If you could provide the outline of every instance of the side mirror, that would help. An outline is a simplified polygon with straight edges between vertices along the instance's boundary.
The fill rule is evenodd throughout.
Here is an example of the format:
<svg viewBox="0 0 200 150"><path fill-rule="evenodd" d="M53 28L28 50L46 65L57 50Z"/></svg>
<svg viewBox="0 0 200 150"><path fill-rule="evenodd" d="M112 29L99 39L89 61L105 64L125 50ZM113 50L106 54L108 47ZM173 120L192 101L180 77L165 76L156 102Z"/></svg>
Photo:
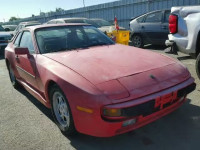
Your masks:
<svg viewBox="0 0 200 150"><path fill-rule="evenodd" d="M16 47L14 50L16 55L29 55L29 51L28 48L26 48Z"/></svg>

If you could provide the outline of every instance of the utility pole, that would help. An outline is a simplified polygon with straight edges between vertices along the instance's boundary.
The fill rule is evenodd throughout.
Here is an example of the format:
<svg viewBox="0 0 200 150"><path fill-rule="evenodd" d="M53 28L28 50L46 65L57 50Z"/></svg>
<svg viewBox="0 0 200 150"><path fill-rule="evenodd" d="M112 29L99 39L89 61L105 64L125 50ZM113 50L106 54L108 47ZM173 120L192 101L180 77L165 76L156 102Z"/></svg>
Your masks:
<svg viewBox="0 0 200 150"><path fill-rule="evenodd" d="M85 9L85 0L83 0L83 5Z"/></svg>
<svg viewBox="0 0 200 150"><path fill-rule="evenodd" d="M84 12L84 17L86 17L86 9L85 4L85 0L83 0Z"/></svg>

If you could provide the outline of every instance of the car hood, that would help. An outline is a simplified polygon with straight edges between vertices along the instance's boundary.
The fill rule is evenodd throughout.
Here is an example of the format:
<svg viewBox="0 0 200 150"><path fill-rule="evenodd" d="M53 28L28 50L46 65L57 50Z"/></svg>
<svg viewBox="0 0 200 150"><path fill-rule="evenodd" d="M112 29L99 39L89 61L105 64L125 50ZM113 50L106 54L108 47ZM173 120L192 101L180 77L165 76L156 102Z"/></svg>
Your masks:
<svg viewBox="0 0 200 150"><path fill-rule="evenodd" d="M116 44L115 45L94 47L87 49L75 51L59 52L44 54L43 55L60 63L70 68L81 75L87 79L95 85L108 81L112 80L145 72L149 70L153 70L177 63L175 61L169 58L156 53L152 52L148 50L144 50L133 47Z"/></svg>

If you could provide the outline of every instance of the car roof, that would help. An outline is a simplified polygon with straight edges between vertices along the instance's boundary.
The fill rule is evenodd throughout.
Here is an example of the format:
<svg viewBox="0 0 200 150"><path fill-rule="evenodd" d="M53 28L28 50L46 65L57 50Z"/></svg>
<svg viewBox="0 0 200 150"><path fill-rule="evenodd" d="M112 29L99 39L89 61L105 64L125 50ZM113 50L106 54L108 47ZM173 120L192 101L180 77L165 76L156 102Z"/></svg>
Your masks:
<svg viewBox="0 0 200 150"><path fill-rule="evenodd" d="M65 26L92 26L90 24L82 23L65 23L63 24L45 24L33 26L30 26L23 29L24 30L29 29L30 30L34 30L42 28L54 27Z"/></svg>
<svg viewBox="0 0 200 150"><path fill-rule="evenodd" d="M10 27L8 26L12 27L16 27L18 25L3 25L1 26Z"/></svg>
<svg viewBox="0 0 200 150"><path fill-rule="evenodd" d="M33 24L40 24L40 22L36 21L30 21L28 22L21 22L20 25Z"/></svg>
<svg viewBox="0 0 200 150"><path fill-rule="evenodd" d="M98 18L92 18L89 20L104 20L106 19Z"/></svg>
<svg viewBox="0 0 200 150"><path fill-rule="evenodd" d="M49 21L58 20L69 20L82 19L87 19L89 18L79 17L75 17L71 18L61 18L49 20Z"/></svg>
<svg viewBox="0 0 200 150"><path fill-rule="evenodd" d="M146 15L152 13L162 11L172 11L169 9L164 9L160 10L157 10L145 13L141 15L131 18L131 20L133 20Z"/></svg>

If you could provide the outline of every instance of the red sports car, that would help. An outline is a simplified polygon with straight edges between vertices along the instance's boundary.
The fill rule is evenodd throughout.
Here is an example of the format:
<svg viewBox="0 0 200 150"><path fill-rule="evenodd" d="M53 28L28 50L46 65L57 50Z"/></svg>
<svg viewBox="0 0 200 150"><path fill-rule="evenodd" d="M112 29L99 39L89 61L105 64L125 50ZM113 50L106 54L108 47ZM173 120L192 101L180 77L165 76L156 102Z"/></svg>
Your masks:
<svg viewBox="0 0 200 150"><path fill-rule="evenodd" d="M56 123L62 132L67 135L71 134L75 131L93 136L104 137L109 137L130 131L145 125L162 117L178 108L186 99L187 94L191 92L195 89L196 85L188 70L181 64L177 61L163 55L149 51L127 46L116 44L96 28L86 24L64 24L60 25L42 25L25 28L14 37L5 50L5 58L11 81L16 89L20 83L23 87L47 107L51 109Z"/></svg>

